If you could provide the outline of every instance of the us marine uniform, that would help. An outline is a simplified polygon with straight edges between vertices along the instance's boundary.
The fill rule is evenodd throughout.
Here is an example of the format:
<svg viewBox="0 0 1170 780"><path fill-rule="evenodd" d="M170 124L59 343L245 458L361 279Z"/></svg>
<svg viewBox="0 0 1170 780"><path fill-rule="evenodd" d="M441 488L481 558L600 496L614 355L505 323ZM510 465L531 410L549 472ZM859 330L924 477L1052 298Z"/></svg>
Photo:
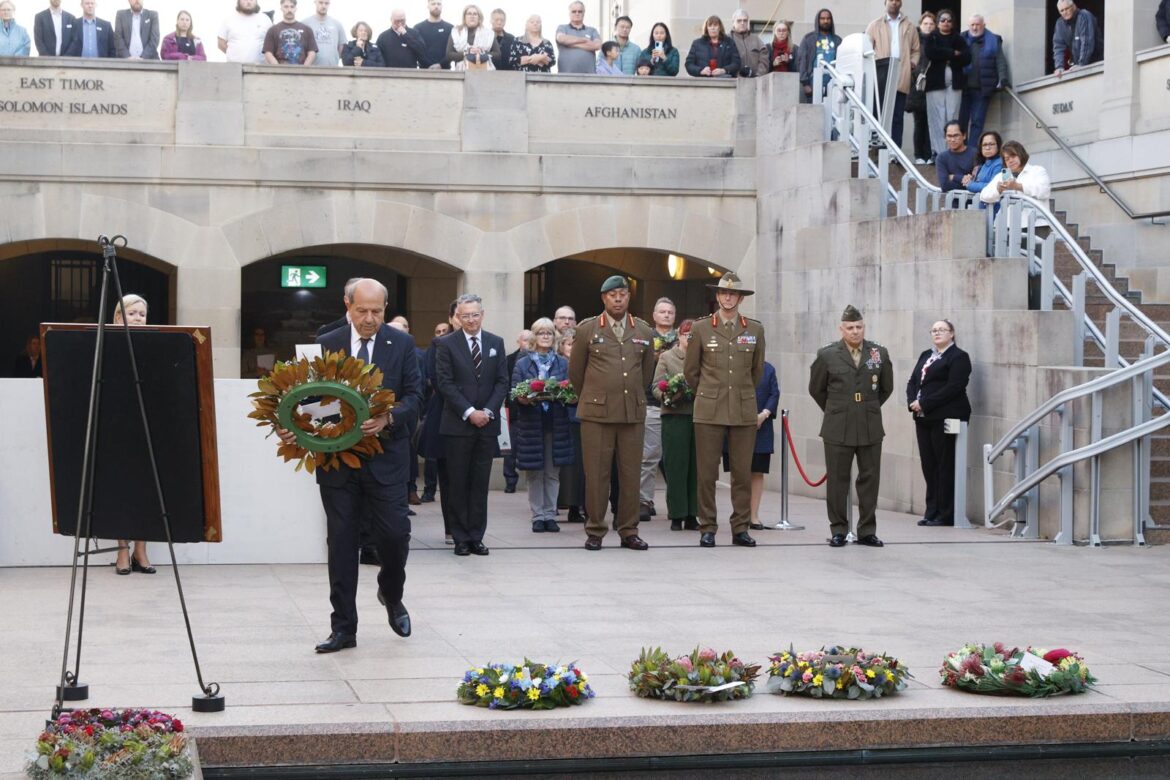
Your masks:
<svg viewBox="0 0 1170 780"><path fill-rule="evenodd" d="M893 371L886 347L864 339L864 325L860 312L852 306L847 306L842 316L841 331L844 338L820 349L811 367L809 393L824 412L820 435L824 444L827 478L826 506L832 534L830 546L844 546L849 528L846 516L851 468L855 456L859 467L856 485L859 512L857 542L870 546L884 546L876 534L876 507L880 483L881 446L884 435L881 407L893 391Z"/></svg>
<svg viewBox="0 0 1170 780"><path fill-rule="evenodd" d="M738 314L739 300L754 292L743 288L734 273L726 273L713 288L719 300L718 310L711 316L694 322L686 355L684 373L688 386L695 388L693 419L696 448L700 545L706 547L715 546L715 532L718 526L715 488L725 435L728 441L731 481L733 544L755 547L755 541L747 534L751 521L751 466L757 423L756 387L764 371L765 339L762 324ZM725 293L737 293L736 298Z"/></svg>
<svg viewBox="0 0 1170 780"><path fill-rule="evenodd" d="M652 380L655 363L650 325L626 312L629 295L627 280L620 276L612 276L603 283L601 290L607 312L584 321L577 328L569 368L569 378L579 397L577 416L580 421L585 487L587 549L599 549L607 528L605 517L613 461L616 454L619 486L616 526L625 547L643 550L648 547L637 535L640 473L646 411L646 389Z"/></svg>

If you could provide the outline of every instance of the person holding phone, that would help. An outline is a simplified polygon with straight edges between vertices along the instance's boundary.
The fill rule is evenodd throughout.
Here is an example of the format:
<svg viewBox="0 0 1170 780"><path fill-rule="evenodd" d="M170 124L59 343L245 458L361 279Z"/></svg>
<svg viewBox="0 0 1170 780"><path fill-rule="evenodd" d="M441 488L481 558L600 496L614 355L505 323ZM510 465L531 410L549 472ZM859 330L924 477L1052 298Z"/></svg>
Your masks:
<svg viewBox="0 0 1170 780"><path fill-rule="evenodd" d="M642 51L641 59L649 62L650 69L648 75L659 76L677 76L679 71L679 54L677 48L673 47L670 31L664 23L660 22L653 26L648 47Z"/></svg>

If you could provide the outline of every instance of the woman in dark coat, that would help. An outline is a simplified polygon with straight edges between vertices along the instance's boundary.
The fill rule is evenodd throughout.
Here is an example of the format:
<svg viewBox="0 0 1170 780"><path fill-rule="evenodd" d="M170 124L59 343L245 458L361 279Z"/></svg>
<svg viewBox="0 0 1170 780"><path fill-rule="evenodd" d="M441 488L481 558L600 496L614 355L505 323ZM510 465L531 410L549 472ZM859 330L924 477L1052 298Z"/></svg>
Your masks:
<svg viewBox="0 0 1170 780"><path fill-rule="evenodd" d="M354 39L344 45L341 55L342 66L353 67L384 67L385 63L380 50L372 39L373 31L367 23L359 21L351 30Z"/></svg>
<svg viewBox="0 0 1170 780"><path fill-rule="evenodd" d="M763 526L759 519L759 510L762 498L764 477L770 471L770 458L774 450L774 428L773 421L777 414L780 396L776 371L773 365L765 361L763 374L756 388L757 410L757 434L754 448L751 472L751 518L750 529L761 530ZM730 465L725 443L723 462L724 471L730 472Z"/></svg>
<svg viewBox="0 0 1170 780"><path fill-rule="evenodd" d="M958 119L962 95L966 82L965 67L971 63L970 49L964 38L957 32L954 14L947 8L938 13L937 29L926 38L923 58L929 60L926 71L925 86L926 108L932 148L937 156L945 148L945 128L947 123Z"/></svg>
<svg viewBox="0 0 1170 780"><path fill-rule="evenodd" d="M560 467L572 464L575 460L569 418L564 404L552 401L532 401L522 397L517 399L517 414L511 425L512 450L517 469L526 473L533 532L560 532L556 519ZM549 318L540 318L532 324L528 351L516 361L511 380L513 387L523 381L539 380L552 384L568 379L568 361L554 351L555 327Z"/></svg>
<svg viewBox="0 0 1170 780"><path fill-rule="evenodd" d="M704 35L693 42L685 62L686 71L693 77L736 77L741 67L741 60L735 45L727 35L721 19L716 14L708 17L704 23Z"/></svg>
<svg viewBox="0 0 1170 780"><path fill-rule="evenodd" d="M926 510L919 526L954 526L954 452L956 437L945 433L945 419L953 418L968 422L972 413L966 390L972 369L969 355L954 343L954 325L946 319L934 323L931 328L932 347L921 354L907 384L907 408L914 416L922 469L926 485Z"/></svg>

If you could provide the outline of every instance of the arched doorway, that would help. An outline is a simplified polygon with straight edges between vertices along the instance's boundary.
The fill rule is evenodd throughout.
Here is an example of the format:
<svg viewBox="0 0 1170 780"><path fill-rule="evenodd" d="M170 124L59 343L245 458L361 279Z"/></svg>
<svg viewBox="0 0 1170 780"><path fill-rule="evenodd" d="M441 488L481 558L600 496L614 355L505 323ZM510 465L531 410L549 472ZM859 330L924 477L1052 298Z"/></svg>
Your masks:
<svg viewBox="0 0 1170 780"><path fill-rule="evenodd" d="M23 348L27 337L37 333L40 322L96 322L102 279L102 256L96 242L73 239L39 239L0 246L0 309L5 312L5 327L0 330L0 356L5 356L4 371L9 359ZM172 325L175 321L176 268L172 265L130 248L118 250L118 272L124 294L137 293L148 301L151 323ZM116 292L111 278L107 311L112 313Z"/></svg>
<svg viewBox="0 0 1170 780"><path fill-rule="evenodd" d="M274 361L293 358L296 344L313 343L317 329L344 316L343 293L346 280L356 277L372 277L386 285L389 295L387 320L398 314L410 320L412 334L421 347L429 344L434 322L447 320L447 305L457 295L460 271L445 264L402 249L364 244L336 244L295 249L244 266L241 272L241 377L258 376Z"/></svg>
<svg viewBox="0 0 1170 780"><path fill-rule="evenodd" d="M613 274L622 274L631 280L631 312L649 322L654 302L662 297L670 298L676 305L678 320L707 314L712 310L711 297L706 286L726 270L699 259L652 249L632 248L613 248L584 252L558 259L529 270L525 278L524 322L526 326L540 316L552 316L557 307L568 305L573 308L580 320L600 312L599 290L604 279Z"/></svg>

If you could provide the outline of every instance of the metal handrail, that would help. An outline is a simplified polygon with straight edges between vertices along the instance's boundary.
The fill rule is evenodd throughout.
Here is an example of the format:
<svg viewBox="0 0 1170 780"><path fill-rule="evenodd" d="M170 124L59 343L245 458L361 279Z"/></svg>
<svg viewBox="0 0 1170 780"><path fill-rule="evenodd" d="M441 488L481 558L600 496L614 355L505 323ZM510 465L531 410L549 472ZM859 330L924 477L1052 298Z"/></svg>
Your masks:
<svg viewBox="0 0 1170 780"><path fill-rule="evenodd" d="M1037 128L1043 130L1060 148L1067 155L1096 183L1100 190L1105 194L1132 220L1150 219L1153 224L1167 224L1153 222L1155 218L1170 216L1170 210L1156 211L1137 213L1120 197L1110 185L1106 182L1060 137L1027 105L1019 94L1008 85L1002 89L1032 118Z"/></svg>
<svg viewBox="0 0 1170 780"><path fill-rule="evenodd" d="M1066 468L1086 459L1099 456L1109 451L1157 432L1170 424L1170 415L1162 415L1079 448L1063 453L1049 461L1043 466L1038 468L1007 491L1004 496L987 513L988 522L1004 512L1010 505L1047 478Z"/></svg>
<svg viewBox="0 0 1170 780"><path fill-rule="evenodd" d="M991 463L1010 448L1019 436L1066 403L1112 387L1170 363L1170 350L1141 360L1129 366L1059 392L1010 429L985 455L986 462ZM1165 419L1170 421L1170 415L1164 415L1156 419Z"/></svg>

